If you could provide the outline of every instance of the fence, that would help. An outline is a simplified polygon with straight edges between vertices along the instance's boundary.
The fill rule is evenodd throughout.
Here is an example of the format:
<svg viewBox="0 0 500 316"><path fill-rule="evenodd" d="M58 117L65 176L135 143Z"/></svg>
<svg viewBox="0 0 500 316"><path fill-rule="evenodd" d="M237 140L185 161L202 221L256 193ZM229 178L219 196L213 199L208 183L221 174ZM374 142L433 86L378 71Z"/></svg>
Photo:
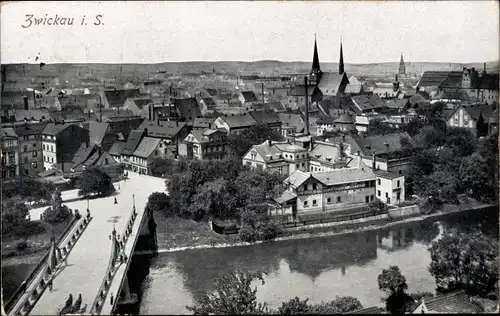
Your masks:
<svg viewBox="0 0 500 316"><path fill-rule="evenodd" d="M372 217L384 214L387 214L387 211L368 211L354 214L344 215L335 216L335 213L322 213L314 215L305 215L299 216L298 220L291 222L283 222L282 224L283 228L300 227L300 226L320 224L336 222L342 222L354 220L359 219Z"/></svg>

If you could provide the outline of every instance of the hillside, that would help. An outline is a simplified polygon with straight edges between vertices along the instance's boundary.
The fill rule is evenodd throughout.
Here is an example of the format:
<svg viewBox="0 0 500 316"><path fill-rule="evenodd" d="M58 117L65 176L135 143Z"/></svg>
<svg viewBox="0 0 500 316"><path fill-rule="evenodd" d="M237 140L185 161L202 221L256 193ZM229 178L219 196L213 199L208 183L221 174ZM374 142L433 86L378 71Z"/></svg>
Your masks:
<svg viewBox="0 0 500 316"><path fill-rule="evenodd" d="M203 72L211 73L214 69L218 73L224 73L229 75L246 74L275 75L282 74L305 73L310 70L311 62L285 62L270 60L251 62L234 61L200 62L178 62L154 64L47 64L41 70L38 64L4 64L7 82L25 81L35 76L58 76L62 81L71 78L83 78L87 77L113 79L121 77L125 80L138 79L145 80L149 78L162 78L166 75L199 74ZM346 64L345 69L349 76L379 77L391 76L398 72L399 62L390 63L356 64ZM424 71L435 70L461 70L461 66L483 69L483 63L468 64L448 63L406 62L406 72L419 77ZM336 71L339 63L321 63L322 71ZM487 62L487 72L498 72L499 62Z"/></svg>

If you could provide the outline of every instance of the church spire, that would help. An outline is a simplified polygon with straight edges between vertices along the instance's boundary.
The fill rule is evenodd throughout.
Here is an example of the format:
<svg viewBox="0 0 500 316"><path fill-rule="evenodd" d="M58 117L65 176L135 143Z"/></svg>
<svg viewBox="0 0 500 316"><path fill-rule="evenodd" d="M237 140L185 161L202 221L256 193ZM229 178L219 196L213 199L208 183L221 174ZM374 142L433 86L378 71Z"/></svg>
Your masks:
<svg viewBox="0 0 500 316"><path fill-rule="evenodd" d="M404 76L405 74L405 65L403 57L403 53L401 53L400 63L399 68L399 74L400 76Z"/></svg>
<svg viewBox="0 0 500 316"><path fill-rule="evenodd" d="M311 70L311 74L317 74L321 72L319 60L318 50L317 48L316 33L315 35L314 48L313 57L313 61Z"/></svg>
<svg viewBox="0 0 500 316"><path fill-rule="evenodd" d="M343 56L342 41L342 37L340 40L340 51L339 68L339 74L345 73L344 72L344 63Z"/></svg>

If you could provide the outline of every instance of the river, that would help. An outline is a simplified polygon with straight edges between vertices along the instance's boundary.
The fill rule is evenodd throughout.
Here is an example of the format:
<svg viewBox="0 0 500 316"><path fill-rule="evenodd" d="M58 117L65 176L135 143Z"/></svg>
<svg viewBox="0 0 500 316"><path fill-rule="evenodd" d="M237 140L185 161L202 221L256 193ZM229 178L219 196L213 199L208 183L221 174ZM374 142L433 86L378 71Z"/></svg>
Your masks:
<svg viewBox="0 0 500 316"><path fill-rule="evenodd" d="M333 299L336 295L357 297L365 308L380 304L383 294L378 288L377 277L383 269L391 265L398 265L407 280L409 292L433 292L435 283L427 268L430 262L428 247L444 228L455 227L465 230L478 226L486 234L498 239L498 210L494 208L484 211L473 211L441 216L422 221L398 225L390 228L338 236L283 241L252 246L225 248L190 250L168 253L162 253L152 260L149 272L142 283L140 314L189 314L185 307L194 303L206 291L213 290L214 280L221 274L227 274L237 269L244 271L265 271L265 284L255 283L258 287L257 296L259 301L266 302L273 308L280 306L282 302L297 296L302 299L309 298L309 302L316 303Z"/></svg>

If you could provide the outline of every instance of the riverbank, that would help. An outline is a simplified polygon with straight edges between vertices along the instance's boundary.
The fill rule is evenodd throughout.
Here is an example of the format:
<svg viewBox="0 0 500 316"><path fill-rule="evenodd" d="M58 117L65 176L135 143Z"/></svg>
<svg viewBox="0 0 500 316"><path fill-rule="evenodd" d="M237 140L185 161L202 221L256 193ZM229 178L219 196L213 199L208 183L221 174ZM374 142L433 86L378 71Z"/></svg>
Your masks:
<svg viewBox="0 0 500 316"><path fill-rule="evenodd" d="M331 223L323 224L319 227L303 227L299 230L295 231L284 231L281 236L271 241L262 241L250 243L240 241L238 234L230 235L220 235L212 231L205 222L199 222L178 218L166 218L160 214L154 217L157 223L158 245L158 253L173 252L194 249L237 247L260 244L266 242L273 242L297 239L301 239L349 234L355 232L376 230L390 227L396 225L413 222L422 221L429 218L462 212L479 210L495 206L476 203L469 203L460 205L445 205L442 210L426 215L422 214L396 219L375 217L374 219L367 218L362 219L357 222L345 223Z"/></svg>

